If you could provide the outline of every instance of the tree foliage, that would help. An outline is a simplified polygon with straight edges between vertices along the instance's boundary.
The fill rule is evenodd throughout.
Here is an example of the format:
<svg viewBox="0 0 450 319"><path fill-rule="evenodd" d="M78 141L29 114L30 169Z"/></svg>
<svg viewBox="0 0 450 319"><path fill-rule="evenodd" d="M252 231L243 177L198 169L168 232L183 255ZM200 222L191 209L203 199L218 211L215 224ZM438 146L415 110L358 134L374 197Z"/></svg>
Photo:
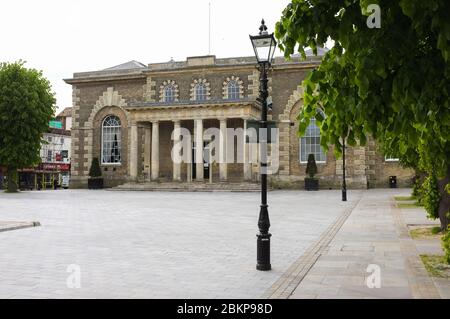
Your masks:
<svg viewBox="0 0 450 319"><path fill-rule="evenodd" d="M445 254L445 258L447 263L450 264L450 228L449 228L442 238L442 245L444 248Z"/></svg>
<svg viewBox="0 0 450 319"><path fill-rule="evenodd" d="M422 187L423 189L423 203L428 215L428 218L435 219L439 218L439 203L441 198L438 189L438 184L437 179L435 174L432 173L426 177Z"/></svg>
<svg viewBox="0 0 450 319"><path fill-rule="evenodd" d="M51 91L51 87L49 81L43 77L42 72L32 69L28 69L24 67L24 62L20 61L15 63L0 63L0 165L8 167L8 189L14 192L17 188L17 182L15 177L17 169L31 166L36 164L40 161L39 154L43 134L48 128L49 123L55 111L54 105L55 101L54 95Z"/></svg>
<svg viewBox="0 0 450 319"><path fill-rule="evenodd" d="M397 149L400 155L405 157L418 147L419 140L423 143L423 151L433 159L437 174L441 176L446 173L450 154L450 145L448 139L450 135L450 2L446 0L378 0L294 0L284 11L281 19L276 25L276 35L287 58L297 50L304 56L306 47L310 47L316 52L317 46L323 46L329 37L336 43L325 56L320 67L310 73L304 83L305 88L304 107L299 117L299 131L303 134L311 118L315 116L317 107L323 109L328 116L323 119L317 118L322 130L322 146L326 148L333 143L339 153L343 149L339 139L348 135L348 143L353 146L358 142L364 146L368 134L379 140L388 133L390 137L385 148ZM381 28L368 28L367 19L371 12L367 11L368 5L376 2L381 7Z"/></svg>
<svg viewBox="0 0 450 319"><path fill-rule="evenodd" d="M345 138L351 146L358 144L364 145L368 135L381 142L384 153L400 158L402 164L443 180L449 180L450 169L450 0L293 0L286 8L275 29L275 34L279 41L279 45L288 59L296 50L305 58L305 48L310 47L317 53L317 46L324 46L328 39L334 40L334 47L326 53L320 66L309 74L303 83L304 89L304 106L299 115L299 134L303 135L311 119L315 117L321 129L321 144L326 150L330 144L334 145L338 156L342 151L341 139ZM442 226L449 222L446 213L449 193L441 192L439 212ZM374 12L369 10L369 4L377 4L380 10L381 28L372 28L368 22ZM327 116L321 117L316 109L322 109ZM427 189L427 194L434 194L433 189Z"/></svg>

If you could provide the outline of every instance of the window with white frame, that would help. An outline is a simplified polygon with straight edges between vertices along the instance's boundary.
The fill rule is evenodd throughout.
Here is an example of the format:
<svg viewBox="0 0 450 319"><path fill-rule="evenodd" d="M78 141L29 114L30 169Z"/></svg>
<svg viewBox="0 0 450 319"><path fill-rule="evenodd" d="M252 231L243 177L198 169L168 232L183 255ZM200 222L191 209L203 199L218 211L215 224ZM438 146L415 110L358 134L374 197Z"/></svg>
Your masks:
<svg viewBox="0 0 450 319"><path fill-rule="evenodd" d="M106 117L103 121L102 126L102 164L121 164L121 124L120 119L116 116L111 115Z"/></svg>
<svg viewBox="0 0 450 319"><path fill-rule="evenodd" d="M175 100L175 90L173 86L173 85L169 84L171 85L166 85L164 88L164 102L174 102Z"/></svg>
<svg viewBox="0 0 450 319"><path fill-rule="evenodd" d="M227 86L228 92L228 99L231 100L236 100L240 98L240 88L238 83L236 80L232 80L228 82L228 88Z"/></svg>
<svg viewBox="0 0 450 319"><path fill-rule="evenodd" d="M322 163L326 162L326 155L322 148L320 144L320 128L317 126L315 118L312 118L308 127L307 128L304 136L300 138L300 163L307 163L309 154L313 154L316 162L322 162Z"/></svg>
<svg viewBox="0 0 450 319"><path fill-rule="evenodd" d="M195 85L195 100L198 101L203 101L207 99L207 89L205 84L203 83L199 83Z"/></svg>

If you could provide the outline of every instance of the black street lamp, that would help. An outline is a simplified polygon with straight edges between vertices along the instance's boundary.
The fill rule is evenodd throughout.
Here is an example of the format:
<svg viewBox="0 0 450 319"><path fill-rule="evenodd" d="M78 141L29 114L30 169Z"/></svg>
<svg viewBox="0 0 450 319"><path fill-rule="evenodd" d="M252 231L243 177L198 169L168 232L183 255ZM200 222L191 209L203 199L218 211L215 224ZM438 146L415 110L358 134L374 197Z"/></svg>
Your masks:
<svg viewBox="0 0 450 319"><path fill-rule="evenodd" d="M346 150L345 139L343 139L343 171L342 190L342 201L347 201L347 195L346 178L346 167L345 156Z"/></svg>
<svg viewBox="0 0 450 319"><path fill-rule="evenodd" d="M267 123L267 109L268 87L268 79L267 75L274 53L276 46L276 42L273 34L268 34L264 20L262 20L258 35L250 37L259 67L260 75L260 87L258 100L261 104L261 115L260 128L262 128L259 141L260 145L261 203L258 223L259 233L257 236L257 262L256 269L264 271L271 270L270 255L270 241L271 235L269 232L270 224L267 201Z"/></svg>

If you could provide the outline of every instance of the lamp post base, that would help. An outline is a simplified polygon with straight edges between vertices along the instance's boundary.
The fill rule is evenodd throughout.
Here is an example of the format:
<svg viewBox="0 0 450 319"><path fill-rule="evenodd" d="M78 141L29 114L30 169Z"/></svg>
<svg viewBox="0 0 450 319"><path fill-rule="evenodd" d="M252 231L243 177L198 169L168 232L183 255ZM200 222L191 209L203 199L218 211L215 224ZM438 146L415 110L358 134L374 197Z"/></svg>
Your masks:
<svg viewBox="0 0 450 319"><path fill-rule="evenodd" d="M270 239L271 235L270 233L264 234L259 233L261 234L257 234L257 262L256 269L262 271L266 271L271 270L270 257Z"/></svg>
<svg viewBox="0 0 450 319"><path fill-rule="evenodd" d="M342 192L342 201L347 201L347 193L346 189L343 189Z"/></svg>

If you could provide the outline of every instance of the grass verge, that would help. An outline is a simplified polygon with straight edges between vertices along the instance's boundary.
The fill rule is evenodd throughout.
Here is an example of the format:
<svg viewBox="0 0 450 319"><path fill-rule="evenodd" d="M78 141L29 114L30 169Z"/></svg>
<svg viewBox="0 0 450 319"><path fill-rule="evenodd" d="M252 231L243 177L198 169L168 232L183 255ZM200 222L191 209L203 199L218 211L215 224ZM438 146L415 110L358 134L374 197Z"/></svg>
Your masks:
<svg viewBox="0 0 450 319"><path fill-rule="evenodd" d="M444 256L436 255L420 255L422 261L426 269L430 275L430 276L434 277L450 279L450 265L445 263L445 261Z"/></svg>
<svg viewBox="0 0 450 319"><path fill-rule="evenodd" d="M411 238L416 239L439 239L441 238L443 234L439 226L432 226L434 227L427 226L423 227L419 226L414 226L410 227L410 232Z"/></svg>
<svg viewBox="0 0 450 319"><path fill-rule="evenodd" d="M401 202L399 203L397 202L396 204L398 208L414 208L423 207L423 205L418 204L420 203L415 202L411 203L412 202L405 203Z"/></svg>
<svg viewBox="0 0 450 319"><path fill-rule="evenodd" d="M397 201L411 201L416 200L416 197L414 196L394 196L394 199Z"/></svg>

